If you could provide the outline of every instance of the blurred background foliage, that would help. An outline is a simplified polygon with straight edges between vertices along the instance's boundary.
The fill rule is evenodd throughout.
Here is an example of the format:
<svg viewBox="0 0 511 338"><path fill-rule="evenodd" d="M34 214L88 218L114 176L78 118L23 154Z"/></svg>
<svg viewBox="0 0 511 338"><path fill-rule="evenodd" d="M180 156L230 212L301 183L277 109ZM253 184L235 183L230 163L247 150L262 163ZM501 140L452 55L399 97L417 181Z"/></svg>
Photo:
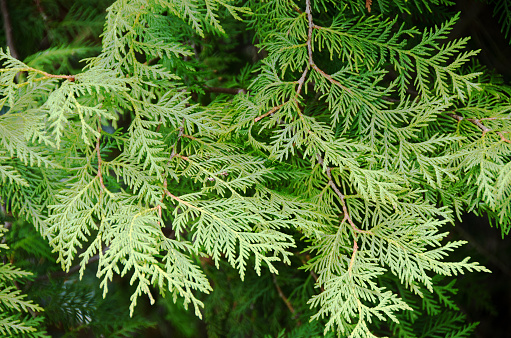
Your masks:
<svg viewBox="0 0 511 338"><path fill-rule="evenodd" d="M275 336L306 337L322 336L322 322L309 322L312 311L296 304L304 304L314 292L315 275L298 269L308 258L298 247L291 266L279 265L279 276L266 272L259 278L250 268L242 284L237 272L226 264L217 269L209 259L199 260L215 290L202 298L205 303L204 320L200 320L179 303L175 304L170 296L160 297L154 306L141 302L131 319L128 314L129 296L132 291L128 279L114 279L107 298L103 299L92 263L80 282L77 268L64 273L47 243L31 225L8 214L0 213L0 220L9 230L3 241L11 248L2 252L2 262L10 262L35 275L17 286L46 311L32 316L44 316L44 327L49 335L55 337L250 337ZM31 66L56 74L74 74L84 66L79 60L99 54L105 10L112 0L1 0L3 6L0 46L8 46L6 28L12 31L11 51ZM469 256L494 271L491 275L471 273L457 279L453 307L445 311L452 311L452 321L480 322L475 331L475 337L506 337L511 330L511 287L511 238L502 238L500 230L491 226L486 218L468 214L463 221L448 229L452 240L463 239L470 243L454 253L461 258ZM252 34L244 24L226 16L221 23L230 34L222 37L206 34L204 39L190 32L189 43L196 55L186 61L191 72L180 75L197 102L208 105L220 94L215 88L247 88L252 70L265 54L257 49ZM470 49L481 49L478 61L503 76L506 82L511 82L511 36L502 1L458 0L449 12L433 9L431 14L426 11L419 17L412 15L402 17L415 26L438 24L458 10L461 16L450 38L471 36ZM442 332L428 332L428 328L442 326L435 322L435 311L442 299L442 290L430 299L415 299L416 312L402 315L408 318L415 316L416 335L425 337L442 336ZM397 334L389 323L379 323L382 333ZM397 283L389 276L385 283ZM403 290L403 297L415 297ZM455 281L445 280L445 285Z"/></svg>

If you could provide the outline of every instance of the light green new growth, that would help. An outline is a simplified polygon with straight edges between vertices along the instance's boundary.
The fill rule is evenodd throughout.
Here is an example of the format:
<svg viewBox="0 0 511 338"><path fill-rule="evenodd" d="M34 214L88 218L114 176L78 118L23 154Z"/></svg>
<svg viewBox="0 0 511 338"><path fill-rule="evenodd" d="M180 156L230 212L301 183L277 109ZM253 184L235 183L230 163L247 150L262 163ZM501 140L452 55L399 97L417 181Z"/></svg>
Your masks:
<svg viewBox="0 0 511 338"><path fill-rule="evenodd" d="M454 276L469 271L489 271L468 259L453 263L448 257L463 241L448 242L442 227L468 211L489 214L506 235L511 227L510 91L498 82L485 78L484 70L469 66L475 51L465 51L467 38L444 42L457 19L457 15L439 26L422 30L403 23L398 16L386 17L390 5L407 13L411 7L425 11L442 1L373 1L383 14L363 13L366 1L288 0L247 1L213 0L116 0L107 11L100 55L88 59L82 72L75 75L53 75L41 70L45 63L40 54L24 63L11 57L8 50L0 52L0 104L6 112L0 118L0 198L10 201L11 211L31 221L52 246L64 271L79 263L82 274L90 259L99 255L97 275L105 294L114 275L127 276L136 288L131 298L131 314L140 296L145 295L154 303L153 288L193 305L196 315L201 317L202 302L198 292L208 293L213 290L203 270L204 257L210 257L217 267L223 259L244 277L248 268L276 273L296 250L297 241L304 242L311 258L303 267L317 275L317 293L308 302L317 312L311 319L325 320L324 333L335 331L339 336L372 337L372 324L383 320L398 325L397 314L414 308L403 295L407 292L427 298L439 288L434 275ZM198 105L182 80L195 75L186 61L197 57L189 36L227 35L221 20L227 16L247 22L265 56L252 73L250 87L228 100L221 96L208 105ZM12 307L37 309L9 290ZM107 126L116 126L122 116L130 117L129 128L109 133ZM403 291L381 281L388 272L398 279ZM0 277L13 279L16 272L4 264ZM393 330L406 330L406 322ZM459 318L441 318L458 323ZM0 326L14 328L13 323Z"/></svg>

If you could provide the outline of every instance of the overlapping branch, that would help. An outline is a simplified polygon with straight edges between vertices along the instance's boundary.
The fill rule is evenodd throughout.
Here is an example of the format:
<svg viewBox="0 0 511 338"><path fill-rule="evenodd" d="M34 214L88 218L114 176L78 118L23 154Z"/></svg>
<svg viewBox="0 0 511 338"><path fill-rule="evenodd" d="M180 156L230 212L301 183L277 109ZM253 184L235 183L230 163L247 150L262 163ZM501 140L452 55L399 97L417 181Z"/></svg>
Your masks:
<svg viewBox="0 0 511 338"><path fill-rule="evenodd" d="M341 206L343 211L343 218L340 224L347 222L351 226L353 233L353 250L348 269L348 271L350 274L354 263L355 257L358 250L357 238L359 233L366 233L370 234L370 232L363 230L359 229L355 224L352 219L350 215L346 204L345 195L342 193L333 180L331 173L331 168L327 166L326 173L328 180L328 184L336 194L341 202ZM324 163L323 158L319 155L317 155L318 159L318 162L321 166Z"/></svg>
<svg viewBox="0 0 511 338"><path fill-rule="evenodd" d="M307 39L306 43L308 56L308 63L305 68L299 80L296 82L298 85L295 96L290 100L296 101L296 103L301 92L307 76L310 67L316 71L333 84L340 87L343 91L351 92L351 90L336 80L330 75L320 69L314 61L313 57L312 44L312 40L313 30L320 27L314 24L312 14L311 1L307 0L305 13L307 17L308 22L307 35ZM262 119L274 113L280 109L284 104L279 105L274 107L267 112L255 118L254 121L256 123ZM299 8L295 7L295 11L297 11L300 15L303 13Z"/></svg>
<svg viewBox="0 0 511 338"><path fill-rule="evenodd" d="M340 87L342 90L350 92L350 89L344 86L338 81L332 78L332 76L326 73L317 66L313 58L312 37L314 28L320 28L314 24L312 13L311 2L310 0L306 0L306 6L305 13L308 21L307 40L306 42L308 55L308 64L305 68L298 81L295 81L298 85L295 96L291 100L295 101L298 105L298 99L306 79L309 69L309 67L313 69L333 84ZM359 233L367 233L367 231L360 230L353 221L348 211L344 195L337 186L334 181L331 174L331 168L327 166L326 173L328 180L328 184L339 198L343 211L343 218L340 224L347 222L350 226L353 232L353 252L350 260L350 264L348 270L350 273L353 266L356 254L358 250L357 238ZM255 118L253 122L257 122L266 117L274 113L285 104L280 104L267 112ZM321 155L317 153L318 163L323 165L323 159ZM297 113L301 119L303 119L303 115L300 109L298 109ZM294 8L298 13L303 14L303 12L298 8Z"/></svg>

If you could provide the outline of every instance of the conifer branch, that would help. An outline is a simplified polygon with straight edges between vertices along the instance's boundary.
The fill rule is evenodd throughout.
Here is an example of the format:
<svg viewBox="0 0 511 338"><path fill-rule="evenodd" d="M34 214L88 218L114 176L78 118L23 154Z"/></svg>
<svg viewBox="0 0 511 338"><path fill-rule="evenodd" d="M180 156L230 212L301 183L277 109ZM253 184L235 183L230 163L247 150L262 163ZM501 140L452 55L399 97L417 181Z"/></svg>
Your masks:
<svg viewBox="0 0 511 338"><path fill-rule="evenodd" d="M75 76L73 75L59 75L51 74L41 70L35 69L31 67L28 67L30 68L24 71L33 71L42 75L45 77L49 78L64 79L74 82L75 80Z"/></svg>
<svg viewBox="0 0 511 338"><path fill-rule="evenodd" d="M298 84L295 97L291 99L298 105L298 98L300 95L308 73L310 67L311 67L333 84L339 86L343 90L351 93L350 89L343 85L338 81L332 78L332 76L326 73L318 67L315 63L313 58L312 43L312 38L313 30L320 26L316 26L313 21L311 2L310 0L306 0L306 8L305 13L307 17L308 23L308 31L306 45L307 45L308 61L308 65L306 66L299 79L296 83ZM256 123L262 119L274 113L281 108L285 104L281 104L274 107L267 112L255 118L254 121ZM297 8L297 12L301 15L303 12Z"/></svg>
<svg viewBox="0 0 511 338"><path fill-rule="evenodd" d="M64 79L68 80L74 83L75 79L75 75L59 75L51 74L47 72L35 68L29 67L20 67L18 68L6 68L0 69L0 73L8 71L12 71L14 70L20 72L34 72L38 74L43 75L43 78L32 80L35 81L49 78ZM24 84L20 84L20 86L22 85L26 85Z"/></svg>
<svg viewBox="0 0 511 338"><path fill-rule="evenodd" d="M78 254L83 270L88 261L99 260L98 274L105 292L113 276L131 274L136 290L131 299L131 312L141 294L151 297L151 287L166 290L194 305L198 317L203 304L194 294L212 290L204 272L206 265L225 260L243 276L251 261L258 276L262 268L268 268L277 294L300 324L305 293L290 290L296 283L281 284L289 274L315 284L309 304L319 309L311 319L319 319L326 332L336 330L338 335L362 338L381 334L381 325L400 321L411 297L400 296L399 289L380 282L389 276L418 294L421 283L431 292L435 284L430 274L451 275L467 270L486 271L475 263L442 261L462 242L441 243L446 234L438 232L454 210L502 210L498 217L508 217L510 175L506 148L470 142L453 134L448 124L433 125L438 114L446 114L446 108L466 103L503 116L508 110L509 94L495 95L499 85L492 86L489 99L472 90L477 75L459 71L475 53L462 51L466 40L443 43L457 17L434 29L411 29L399 16L389 21L363 12L362 5L371 13L373 1L349 1L343 6L329 7L325 1L304 0L299 9L293 0L283 7L281 1L250 1L240 10L233 1L212 0L195 7L197 1L181 1L179 6L164 6L152 0L140 4L116 0L107 12L101 54L87 59L86 71L79 75L54 75L25 65L1 50L0 90L6 114L0 117L0 191L10 210L35 220L59 257L58 262L72 273L80 268L72 266ZM189 38L187 25L199 35L215 30L229 36L221 24L220 7L242 21L235 13L251 16L248 27L230 23L228 28L250 27L268 58L254 67L257 75L243 71L249 89L203 86L201 92L237 95L211 95L211 105L197 110L186 101L197 97L182 88L194 74L189 62L202 63L213 70L229 52L216 40ZM464 133L477 136L494 130L507 143L508 121L486 122L507 117L466 119L478 128L468 128ZM296 231L306 238L305 252L314 252L314 257L296 254L310 274L299 276L276 262L291 263L288 257L295 251ZM102 139L101 121L132 115L131 124ZM53 154L58 162L80 170L44 169L43 154ZM252 137L251 128L267 116L261 125L267 140ZM30 72L26 84L11 80L20 72ZM220 47L217 53L197 55L205 46ZM163 209L170 210L171 227L163 223ZM465 119L453 108L449 116L459 122ZM121 149L120 153L106 145L111 137ZM405 8L410 2L399 0L393 8ZM389 68L395 68L395 79L385 76ZM418 92L411 97L405 92L415 85ZM54 151L53 139L63 146ZM386 18L386 4L378 7ZM114 195L107 188L122 190ZM24 206L27 199L35 205ZM102 198L106 191L112 198Z"/></svg>
<svg viewBox="0 0 511 338"><path fill-rule="evenodd" d="M352 253L348 269L350 275L352 270L358 248L357 238L359 233L363 233L370 234L369 231L362 230L357 227L353 221L348 211L345 199L345 195L342 193L333 180L331 173L331 168L327 166L326 170L326 174L328 179L328 184L336 194L339 198L343 212L343 218L341 222L341 226L345 221L350 225L353 231L353 244ZM324 163L322 156L318 154L317 156L319 165L323 165Z"/></svg>
<svg viewBox="0 0 511 338"><path fill-rule="evenodd" d="M482 132L483 136L488 132L494 131L494 130L484 125L481 121L486 120L494 120L499 118L491 118L493 117L487 118L478 119L470 118L466 118L462 116L452 113L447 113L445 114L461 123L462 119L468 121L478 127ZM503 135L503 132L497 131L495 131L496 134L500 136L501 140L507 143L511 143L511 140L510 140Z"/></svg>
<svg viewBox="0 0 511 338"><path fill-rule="evenodd" d="M339 82L332 78L331 75L327 74L316 65L313 59L312 48L312 39L313 29L320 27L314 24L313 19L311 7L311 0L306 0L306 13L308 21L308 29L307 46L309 59L308 61L310 66L324 77L333 84L338 86L342 89L351 93L350 89L344 86Z"/></svg>
<svg viewBox="0 0 511 338"><path fill-rule="evenodd" d="M280 105L274 107L270 110L264 114L263 114L259 116L254 119L254 122L257 122L266 117L274 113L281 108L284 104L280 104Z"/></svg>

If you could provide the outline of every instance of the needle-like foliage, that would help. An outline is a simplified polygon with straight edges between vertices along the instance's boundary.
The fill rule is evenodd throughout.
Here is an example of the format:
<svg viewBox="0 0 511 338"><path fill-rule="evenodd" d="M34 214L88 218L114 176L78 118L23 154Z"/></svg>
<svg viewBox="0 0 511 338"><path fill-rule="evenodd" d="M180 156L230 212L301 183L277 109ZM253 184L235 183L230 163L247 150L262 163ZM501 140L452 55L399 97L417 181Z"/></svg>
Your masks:
<svg viewBox="0 0 511 338"><path fill-rule="evenodd" d="M115 275L126 276L134 287L130 310L132 314L140 296L147 295L154 304L156 291L192 305L197 316L202 317L203 297L214 289L205 272L210 264L217 268L226 263L243 278L251 273L275 275L297 255L304 258L300 265L314 278L314 288L301 305L313 308L310 319L319 321L323 333L333 332L342 337L373 337L389 330L401 337L416 337L414 328L451 337L465 337L475 325L464 326L462 315L439 309L442 304L452 311L455 306L447 295L454 287L443 285L439 276L455 276L468 272L489 272L468 258L454 262L449 255L465 242L448 240L444 227L466 212L487 213L506 235L511 227L510 90L471 62L478 52L466 49L469 38L446 40L460 15L426 28L416 28L391 13L421 13L447 5L449 1L275 0L258 1L210 0L117 0L107 9L100 54L85 59L86 66L76 75L51 74L41 69L63 53L90 53L68 46L30 57L24 62L13 58L8 50L0 50L0 183L0 196L10 212L33 223L50 244L65 272L78 263L82 275L91 260L97 256L97 273L105 296ZM240 27L250 32L260 51L253 64L232 77L231 87L214 96L216 70L226 66L214 58L215 40L234 44L229 35ZM431 319L404 314L420 310L419 298ZM279 287L279 297L288 301Z"/></svg>

